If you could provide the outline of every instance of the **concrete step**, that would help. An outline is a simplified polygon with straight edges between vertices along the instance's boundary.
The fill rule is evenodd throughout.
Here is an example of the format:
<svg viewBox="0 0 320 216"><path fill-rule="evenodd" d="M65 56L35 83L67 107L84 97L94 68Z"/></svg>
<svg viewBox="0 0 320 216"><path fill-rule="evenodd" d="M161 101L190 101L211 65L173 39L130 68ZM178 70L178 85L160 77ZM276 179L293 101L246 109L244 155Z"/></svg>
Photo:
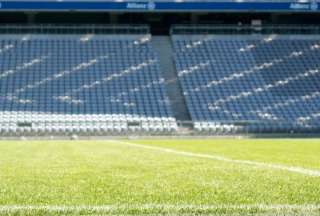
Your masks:
<svg viewBox="0 0 320 216"><path fill-rule="evenodd" d="M186 103L180 83L177 77L177 73L174 62L173 57L173 50L171 40L169 36L153 36L152 41L153 48L157 53L159 58L160 64L161 70L162 68L164 78L166 82L166 88L167 92L171 105L173 113L176 119L180 121L191 121L191 117L187 108Z"/></svg>

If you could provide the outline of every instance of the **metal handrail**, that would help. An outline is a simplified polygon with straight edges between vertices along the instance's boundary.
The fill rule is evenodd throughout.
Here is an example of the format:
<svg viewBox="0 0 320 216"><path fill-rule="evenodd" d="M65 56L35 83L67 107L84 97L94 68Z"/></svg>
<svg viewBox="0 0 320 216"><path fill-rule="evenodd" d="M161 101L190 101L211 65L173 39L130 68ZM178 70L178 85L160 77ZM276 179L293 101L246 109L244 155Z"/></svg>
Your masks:
<svg viewBox="0 0 320 216"><path fill-rule="evenodd" d="M4 24L0 26L0 34L23 34L27 33L38 34L82 34L86 33L99 34L149 34L150 32L149 26L145 25L71 25L73 24L67 25L55 25L51 24L41 25L14 25Z"/></svg>
<svg viewBox="0 0 320 216"><path fill-rule="evenodd" d="M204 25L172 25L170 32L171 35L176 34L269 34L273 33L278 34L320 34L320 25L260 25Z"/></svg>

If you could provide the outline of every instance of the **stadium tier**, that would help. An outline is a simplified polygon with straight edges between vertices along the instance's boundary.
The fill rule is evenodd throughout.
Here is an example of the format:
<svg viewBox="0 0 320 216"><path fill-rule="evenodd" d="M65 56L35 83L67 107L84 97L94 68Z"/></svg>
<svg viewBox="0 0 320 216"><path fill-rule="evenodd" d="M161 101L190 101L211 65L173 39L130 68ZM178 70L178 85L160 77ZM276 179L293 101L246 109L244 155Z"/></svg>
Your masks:
<svg viewBox="0 0 320 216"><path fill-rule="evenodd" d="M91 135L128 134L171 134L178 131L190 133L189 128L192 124L195 133L224 134L247 133L318 133L320 129L320 36L314 33L302 34L285 33L264 34L255 26L250 33L244 27L242 32L223 33L218 29L211 29L206 35L203 28L186 28L187 33L183 32L183 25L172 30L171 41L169 36L152 36L143 28L131 29L134 33L106 33L99 28L93 33L71 33L65 28L45 28L36 34L34 28L9 29L0 35L0 135L63 135L68 134ZM107 31L122 31L122 29L110 28ZM177 123L181 123L182 130L178 130ZM61 29L68 32L58 34Z"/></svg>
<svg viewBox="0 0 320 216"><path fill-rule="evenodd" d="M320 57L320 37L309 35L240 35L185 35L177 34L172 36L175 54L175 59L178 76L182 86L190 114L197 130L202 131L209 131L215 133L252 132L318 132L320 128Z"/></svg>
<svg viewBox="0 0 320 216"><path fill-rule="evenodd" d="M105 134L115 132L119 133L131 131L162 132L168 132L176 130L176 123L171 113L166 94L157 56L150 45L150 35L95 35L91 34L85 35L64 35L52 34L48 35L34 34L25 35L19 34L5 34L0 36L0 118L2 134L30 133L35 134L64 134L68 133L89 134Z"/></svg>

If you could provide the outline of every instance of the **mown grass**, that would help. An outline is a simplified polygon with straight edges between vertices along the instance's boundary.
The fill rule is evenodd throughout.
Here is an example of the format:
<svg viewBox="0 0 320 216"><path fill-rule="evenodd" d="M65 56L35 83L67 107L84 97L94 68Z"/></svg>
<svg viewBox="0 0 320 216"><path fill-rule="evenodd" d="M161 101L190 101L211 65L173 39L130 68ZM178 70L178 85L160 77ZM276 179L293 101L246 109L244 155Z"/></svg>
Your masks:
<svg viewBox="0 0 320 216"><path fill-rule="evenodd" d="M62 215L111 214L198 214L233 214L237 215L262 214L272 215L276 214L295 215L308 213L308 215L320 215L320 209L286 210L266 210L254 207L258 204L270 206L275 205L320 205L320 178L291 172L200 158L194 158L146 149L127 146L115 141L0 141L0 206L6 207L15 205L20 206L107 206L121 206L110 210L85 209L77 210L73 209L64 211L40 209L0 210L0 215ZM183 151L216 155L242 160L248 160L320 170L320 140L220 140L136 140L128 142L174 149ZM253 207L248 209L212 208L221 205L249 205ZM176 206L176 208L165 208L168 206Z"/></svg>

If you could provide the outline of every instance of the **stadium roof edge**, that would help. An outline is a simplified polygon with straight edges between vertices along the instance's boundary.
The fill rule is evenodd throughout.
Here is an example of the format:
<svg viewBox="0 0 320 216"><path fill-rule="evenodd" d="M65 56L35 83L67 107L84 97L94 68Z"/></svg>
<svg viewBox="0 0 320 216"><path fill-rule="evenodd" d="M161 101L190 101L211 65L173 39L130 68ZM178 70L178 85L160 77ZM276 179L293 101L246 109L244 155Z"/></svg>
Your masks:
<svg viewBox="0 0 320 216"><path fill-rule="evenodd" d="M281 1L269 0L255 0L257 1L249 0L206 0L202 1L190 0L152 0L148 1L138 0L96 0L92 1L86 0L44 0L46 1L38 0L7 0L3 1L0 1L0 12L3 11L90 11L131 12L166 12L170 11L175 12L190 12L194 11L207 12L244 12L248 11L259 12L320 12L320 2L315 0L285 0Z"/></svg>

